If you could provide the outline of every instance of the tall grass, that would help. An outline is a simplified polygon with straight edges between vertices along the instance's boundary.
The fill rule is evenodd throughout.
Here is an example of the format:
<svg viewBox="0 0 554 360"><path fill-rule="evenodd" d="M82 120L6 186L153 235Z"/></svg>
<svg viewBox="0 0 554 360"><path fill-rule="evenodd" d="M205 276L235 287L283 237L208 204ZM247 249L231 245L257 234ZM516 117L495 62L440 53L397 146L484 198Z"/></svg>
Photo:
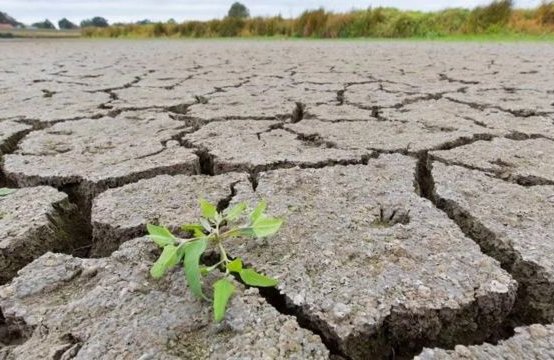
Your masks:
<svg viewBox="0 0 554 360"><path fill-rule="evenodd" d="M544 2L533 10L514 9L512 0L496 0L488 5L471 9L453 8L435 12L403 11L393 8L380 7L341 13L328 12L323 9L305 11L296 19L285 19L280 16L270 17L256 17L245 19L231 18L227 17L220 20L198 21L189 21L179 24L174 22L146 24L125 24L101 28L83 28L82 35L90 37L138 37L142 38L167 37L207 38L214 37L271 37L275 36L284 37L339 38L370 37L398 38L413 37L433 37L467 35L500 34L539 35L554 34L554 1Z"/></svg>

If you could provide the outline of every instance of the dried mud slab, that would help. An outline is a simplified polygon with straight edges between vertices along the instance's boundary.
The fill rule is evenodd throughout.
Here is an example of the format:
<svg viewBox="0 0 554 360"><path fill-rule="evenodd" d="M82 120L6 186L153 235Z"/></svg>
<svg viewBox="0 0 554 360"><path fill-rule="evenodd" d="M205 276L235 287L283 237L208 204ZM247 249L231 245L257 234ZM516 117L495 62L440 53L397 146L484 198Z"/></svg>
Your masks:
<svg viewBox="0 0 554 360"><path fill-rule="evenodd" d="M364 165L330 167L322 169L290 169L261 173L255 194L250 187L237 184L237 194L232 201L246 201L252 204L262 198L270 199L269 213L285 219L285 225L277 235L263 242L241 240L229 245L230 255L242 258L257 269L279 279L278 291L285 297L285 305L314 327L343 353L353 359L385 359L392 354L406 356L415 354L424 346L443 346L482 340L491 335L511 310L516 291L516 283L495 261L481 253L479 247L462 233L455 224L428 201L418 196L414 190L415 160L399 155L384 155Z"/></svg>
<svg viewBox="0 0 554 360"><path fill-rule="evenodd" d="M65 120L69 120L78 118L95 117L101 116L103 112L99 107L110 100L109 94L102 92L98 92L92 93L80 90L72 90L68 89L62 92L58 92L42 87L36 87L2 95L4 101L0 102L0 119L5 118L15 118L35 123L41 126Z"/></svg>
<svg viewBox="0 0 554 360"><path fill-rule="evenodd" d="M277 98L270 98L261 96L257 98L250 95L245 95L241 96L237 96L236 99L221 103L210 99L207 103L196 104L189 107L186 114L192 118L204 121L235 119L285 119L289 117L295 106L294 102L290 102Z"/></svg>
<svg viewBox="0 0 554 360"><path fill-rule="evenodd" d="M17 271L27 264L48 251L79 252L79 248L86 245L86 239L81 235L80 223L75 205L70 204L67 195L50 187L33 187L20 189L8 195L0 197L0 284L5 283L15 276Z"/></svg>
<svg viewBox="0 0 554 360"><path fill-rule="evenodd" d="M552 121L545 116L518 117L509 113L493 108L478 109L470 106L445 99L437 100L426 100L407 105L399 109L383 109L381 114L384 119L395 121L402 121L406 122L410 121L425 124L431 119L434 121L441 121L445 130L457 124L470 123L482 127L482 131L485 131L491 134L503 136L507 135L524 138L529 137L541 136L554 138L554 127Z"/></svg>
<svg viewBox="0 0 554 360"><path fill-rule="evenodd" d="M288 166L315 167L321 167L325 165L336 164L361 163L372 155L371 150L345 150L335 148L334 144L328 143L317 137L303 137L283 129L282 124L276 121L250 120L234 120L230 121L213 122L206 125L196 132L186 135L182 140L189 146L198 148L210 154L214 173L217 174L231 171L245 171L254 172Z"/></svg>
<svg viewBox="0 0 554 360"><path fill-rule="evenodd" d="M490 135L486 129L468 122L454 124L442 118L429 118L423 123L407 121L381 121L374 119L369 121L333 122L327 122L316 120L304 120L294 124L286 125L286 128L306 137L318 137L325 141L332 143L339 149L360 150L374 150L388 152L397 152L414 153L426 150L443 148L466 142L476 138L490 138Z"/></svg>
<svg viewBox="0 0 554 360"><path fill-rule="evenodd" d="M375 106L382 108L397 107L410 102L426 97L426 95L413 90L415 89L410 86L399 86L399 84L368 83L370 84L358 84L350 86L344 94L345 102L370 109Z"/></svg>
<svg viewBox="0 0 554 360"><path fill-rule="evenodd" d="M482 111L468 106L444 99L430 99L406 105L399 109L383 109L381 113L382 118L391 121L408 123L411 122L427 126L435 125L446 132L455 130L457 126L470 126L492 134L502 135L507 134L507 131L493 129L488 126L491 122L502 120L512 116L497 110Z"/></svg>
<svg viewBox="0 0 554 360"><path fill-rule="evenodd" d="M532 89L506 88L494 88L490 89L470 88L463 93L455 93L446 95L447 98L474 106L479 107L489 107L501 109L515 115L524 117L533 115L554 113L554 105L552 95L544 91Z"/></svg>
<svg viewBox="0 0 554 360"><path fill-rule="evenodd" d="M178 74L178 76L171 80L166 82L166 86L154 87L156 86L146 86L150 83L145 79L135 86L119 89L113 91L116 98L108 104L117 109L121 109L137 107L150 107L167 108L177 112L184 113L189 106L198 102L198 97L202 97L211 92L218 86L223 86L230 82L191 79L186 81L182 79L179 81L183 74Z"/></svg>
<svg viewBox="0 0 554 360"><path fill-rule="evenodd" d="M47 129L34 132L23 139L15 153L4 156L4 171L7 179L18 186L50 185L58 188L69 187L76 191L79 196L88 202L97 193L110 187L118 186L144 178L164 174L192 174L199 173L199 160L192 150L180 147L177 142L172 140L188 129L183 123L172 119L166 114L153 112L139 113L126 112L115 118L90 119L59 123Z"/></svg>
<svg viewBox="0 0 554 360"><path fill-rule="evenodd" d="M545 139L536 139L517 141L501 138L496 138L489 141L479 141L447 151L435 151L430 153L432 158L437 159L450 165L458 165L491 173L505 179L510 180L522 185L554 185L554 141Z"/></svg>
<svg viewBox="0 0 554 360"><path fill-rule="evenodd" d="M144 234L148 223L155 223L164 225L175 231L183 224L194 222L201 216L198 201L203 198L215 204L224 204L232 195L235 184L242 181L249 184L247 174L233 173L219 176L189 176L179 175L173 176L163 175L129 184L119 188L108 190L98 196L94 201L92 209L93 244L92 251L92 256L107 255L117 248L123 242Z"/></svg>
<svg viewBox="0 0 554 360"><path fill-rule="evenodd" d="M554 325L543 325L535 324L527 327L520 327L515 329L515 336L501 342L497 345L487 344L476 346L456 346L455 350L430 349L426 349L418 356L413 359L415 360L495 360L500 359L511 360L530 359L545 360L554 358Z"/></svg>
<svg viewBox="0 0 554 360"><path fill-rule="evenodd" d="M260 95L264 97L268 97L281 98L291 103L301 102L301 103L310 105L329 104L339 105L339 100L337 97L337 91L344 89L340 82L335 84L292 84L282 83L264 90ZM244 87L249 90L252 94L258 94L261 88L248 85Z"/></svg>
<svg viewBox="0 0 554 360"><path fill-rule="evenodd" d="M335 105L329 105L307 106L305 110L304 119L315 119L323 121L335 122L342 121L360 121L375 120L375 118L379 113L378 109L372 110L364 109L350 105L344 104L339 106Z"/></svg>
<svg viewBox="0 0 554 360"><path fill-rule="evenodd" d="M122 109L138 107L144 108L149 107L153 108L156 107L160 108L181 107L185 108L195 103L195 100L193 95L189 89L167 89L152 87L135 87L137 86L113 91L117 98L109 103L109 106L118 109Z"/></svg>
<svg viewBox="0 0 554 360"><path fill-rule="evenodd" d="M361 75L353 72L352 69L347 66L342 66L336 63L327 65L325 64L319 64L312 62L309 67L305 67L299 71L294 71L291 77L294 81L295 84L304 85L309 85L313 84L318 85L323 84L331 86L338 83L344 83L349 84L369 82L370 78L369 76ZM302 66L305 64L299 64Z"/></svg>
<svg viewBox="0 0 554 360"><path fill-rule="evenodd" d="M177 269L158 282L149 276L149 271L158 251L148 238L140 238L127 243L110 257L101 259L82 259L60 254L48 253L23 269L10 285L0 287L0 306L2 313L0 328L4 335L0 340L9 346L0 349L0 358L29 360L50 358L61 359L221 359L327 359L328 354L319 337L301 328L293 317L281 315L258 295L256 291L240 289L231 302L224 323L213 324L210 303L195 299L187 289L181 269Z"/></svg>
<svg viewBox="0 0 554 360"><path fill-rule="evenodd" d="M484 251L501 262L503 266L519 283L517 308L515 315L527 322L554 321L554 246L554 186L542 186L524 187L493 178L477 170L470 170L457 166L448 166L434 162L432 173L435 184L435 196L438 206L449 214L469 236L476 240Z"/></svg>
<svg viewBox="0 0 554 360"><path fill-rule="evenodd" d="M14 150L16 146L18 141L26 134L31 131L32 127L29 125L7 120L5 121L0 121L0 154L10 152Z"/></svg>

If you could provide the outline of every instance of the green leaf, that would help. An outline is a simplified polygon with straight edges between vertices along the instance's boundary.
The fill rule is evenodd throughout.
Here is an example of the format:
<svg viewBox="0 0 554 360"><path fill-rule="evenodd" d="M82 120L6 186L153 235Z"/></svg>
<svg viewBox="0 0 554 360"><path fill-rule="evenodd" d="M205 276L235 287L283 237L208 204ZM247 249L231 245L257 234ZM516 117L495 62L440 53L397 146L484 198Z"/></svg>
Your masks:
<svg viewBox="0 0 554 360"><path fill-rule="evenodd" d="M200 205L202 213L202 216L210 220L215 220L218 213L217 210L216 206L210 203L203 199L200 200Z"/></svg>
<svg viewBox="0 0 554 360"><path fill-rule="evenodd" d="M242 269L239 274L241 278L247 285L259 287L272 287L278 284L277 280L258 273L251 269Z"/></svg>
<svg viewBox="0 0 554 360"><path fill-rule="evenodd" d="M266 237L275 234L280 228L283 222L281 219L262 216L257 219L251 226L253 232L256 237Z"/></svg>
<svg viewBox="0 0 554 360"><path fill-rule="evenodd" d="M229 221L232 221L237 220L247 207L246 203L242 202L241 202L229 209L225 213L225 219Z"/></svg>
<svg viewBox="0 0 554 360"><path fill-rule="evenodd" d="M239 272L241 271L243 266L242 261L240 258L237 258L227 264L226 267L230 272Z"/></svg>
<svg viewBox="0 0 554 360"><path fill-rule="evenodd" d="M184 258L185 254L185 251L187 243L180 243L177 249L177 255L178 261L180 261Z"/></svg>
<svg viewBox="0 0 554 360"><path fill-rule="evenodd" d="M205 236L204 232L203 231L204 227L200 224L185 224L181 226L181 230L191 233L196 237L201 237Z"/></svg>
<svg viewBox="0 0 554 360"><path fill-rule="evenodd" d="M176 239L170 231L166 228L162 226L158 226L150 224L147 224L147 229L149 236L158 246L163 247L171 244L172 245L174 244Z"/></svg>
<svg viewBox="0 0 554 360"><path fill-rule="evenodd" d="M162 253L156 262L155 262L150 271L151 276L157 279L162 277L167 271L175 266L179 261L177 254L177 247L171 244L164 247Z"/></svg>
<svg viewBox="0 0 554 360"><path fill-rule="evenodd" d="M200 238L202 239L195 240L189 243L186 243L185 247L184 270L188 285L194 295L200 298L206 298L202 291L201 274L199 262L201 256L206 249L208 242L208 238Z"/></svg>
<svg viewBox="0 0 554 360"><path fill-rule="evenodd" d="M235 286L227 279L223 278L215 282L213 286L214 290L214 299L213 303L214 319L217 322L223 320L225 313L226 308L228 301L235 290Z"/></svg>
<svg viewBox="0 0 554 360"><path fill-rule="evenodd" d="M16 190L17 189L4 188L0 188L0 197L2 196L6 196L10 194L15 192Z"/></svg>
<svg viewBox="0 0 554 360"><path fill-rule="evenodd" d="M250 216L251 223L253 223L257 221L263 214L267 207L267 204L265 200L261 200L253 211Z"/></svg>
<svg viewBox="0 0 554 360"><path fill-rule="evenodd" d="M230 238L237 237L245 236L250 237L255 237L251 227L245 227L243 228L237 228L229 230L226 234L226 236Z"/></svg>
<svg viewBox="0 0 554 360"><path fill-rule="evenodd" d="M211 233L213 229L209 222L209 221L204 218L200 218L199 220L203 228L209 233Z"/></svg>
<svg viewBox="0 0 554 360"><path fill-rule="evenodd" d="M215 222L217 223L221 223L223 220L224 219L222 215L218 212L217 211L215 218Z"/></svg>

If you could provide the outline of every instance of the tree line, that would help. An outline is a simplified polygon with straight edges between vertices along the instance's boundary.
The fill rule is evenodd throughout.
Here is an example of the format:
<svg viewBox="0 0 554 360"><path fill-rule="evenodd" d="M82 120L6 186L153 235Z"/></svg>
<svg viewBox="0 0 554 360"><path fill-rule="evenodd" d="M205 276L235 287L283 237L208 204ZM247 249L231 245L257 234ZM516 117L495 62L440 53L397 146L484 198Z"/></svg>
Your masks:
<svg viewBox="0 0 554 360"><path fill-rule="evenodd" d="M108 27L109 25L108 21L105 18L97 16L99 17L95 17L81 21L80 26L72 22L66 18L64 18L58 21L58 28L61 30L71 30L88 27L97 27L99 28ZM31 26L35 28L42 29L56 29L55 25L48 19L45 19L44 21L33 23Z"/></svg>
<svg viewBox="0 0 554 360"><path fill-rule="evenodd" d="M105 28L110 26L108 21L105 18L98 16L81 21L80 26L77 25L66 18L64 18L58 21L58 28L61 30L72 30L80 28ZM237 18L245 18L249 17L249 10L242 4L238 2L234 2L231 6L228 12L228 17ZM45 21L36 22L31 25L32 27L40 29L56 29L55 25L48 19L43 20ZM136 22L137 25L148 25L153 23L147 19ZM7 14L0 13L0 23L3 23L2 18L11 19ZM169 20L167 24L174 24L175 20ZM125 26L125 24L116 24L113 26ZM7 20L4 22L8 23Z"/></svg>

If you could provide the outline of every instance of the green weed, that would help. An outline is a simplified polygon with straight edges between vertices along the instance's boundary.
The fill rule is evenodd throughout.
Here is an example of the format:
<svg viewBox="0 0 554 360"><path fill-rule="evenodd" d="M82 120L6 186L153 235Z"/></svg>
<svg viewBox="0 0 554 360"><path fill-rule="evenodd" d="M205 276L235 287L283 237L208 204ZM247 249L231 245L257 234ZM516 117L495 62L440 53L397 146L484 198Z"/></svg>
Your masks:
<svg viewBox="0 0 554 360"><path fill-rule="evenodd" d="M151 276L157 279L163 277L167 271L178 265L182 264L189 289L196 297L213 302L214 321L218 322L223 319L228 302L235 290L232 276L236 275L247 285L257 287L272 287L277 285L278 281L244 266L240 258L230 259L224 245L226 239L243 237L260 238L271 236L279 230L282 224L282 220L265 215L266 202L262 200L244 221L243 217L247 209L246 203L240 203L220 213L214 205L204 200L200 200L200 205L202 216L197 223L183 225L180 229L194 236L187 239L176 237L166 227L148 224L147 228L150 238L163 249L161 255L151 268ZM217 269L221 270L222 275L213 285L213 296L211 299L202 292L202 277ZM201 257L208 250L215 250L219 255L219 261L213 265L208 267L201 265Z"/></svg>

